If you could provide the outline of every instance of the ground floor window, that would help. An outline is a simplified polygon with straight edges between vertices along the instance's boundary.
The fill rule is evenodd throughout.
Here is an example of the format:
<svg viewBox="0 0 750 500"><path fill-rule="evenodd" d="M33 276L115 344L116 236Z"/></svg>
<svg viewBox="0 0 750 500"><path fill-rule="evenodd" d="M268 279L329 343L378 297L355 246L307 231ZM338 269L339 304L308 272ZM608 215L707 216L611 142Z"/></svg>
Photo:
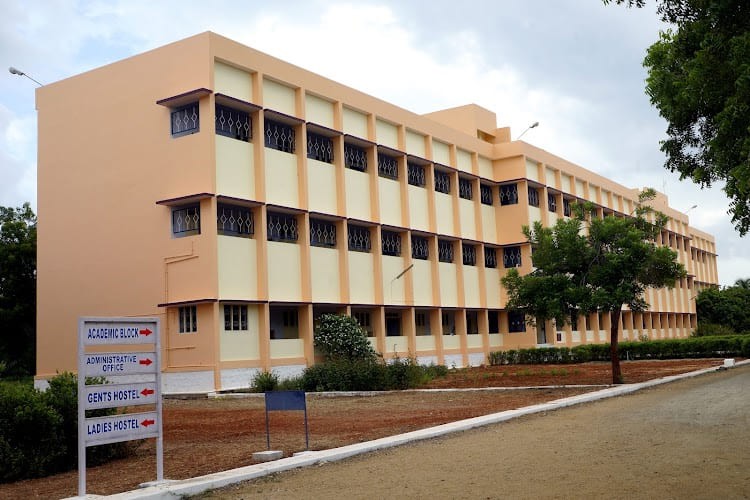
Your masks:
<svg viewBox="0 0 750 500"><path fill-rule="evenodd" d="M248 310L246 305L224 305L224 331L248 331L248 323L247 319L248 315Z"/></svg>
<svg viewBox="0 0 750 500"><path fill-rule="evenodd" d="M178 308L179 333L192 333L197 332L197 310L196 306L183 306Z"/></svg>

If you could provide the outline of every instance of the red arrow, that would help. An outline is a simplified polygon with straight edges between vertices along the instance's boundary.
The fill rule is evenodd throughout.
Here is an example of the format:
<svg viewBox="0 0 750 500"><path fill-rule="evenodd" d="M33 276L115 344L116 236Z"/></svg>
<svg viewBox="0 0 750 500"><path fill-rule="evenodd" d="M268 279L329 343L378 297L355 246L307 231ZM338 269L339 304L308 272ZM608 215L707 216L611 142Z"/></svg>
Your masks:
<svg viewBox="0 0 750 500"><path fill-rule="evenodd" d="M153 420L147 420L149 419L142 421L141 424L142 426L147 427L155 424L155 421Z"/></svg>
<svg viewBox="0 0 750 500"><path fill-rule="evenodd" d="M139 334L147 336L154 332L147 328L143 330L139 330Z"/></svg>
<svg viewBox="0 0 750 500"><path fill-rule="evenodd" d="M150 389L149 389L146 388L141 391L141 395L146 396L148 396L154 394L155 391Z"/></svg>
<svg viewBox="0 0 750 500"><path fill-rule="evenodd" d="M139 364L148 366L148 365L152 364L152 361L148 358L144 359L146 360L139 360Z"/></svg>

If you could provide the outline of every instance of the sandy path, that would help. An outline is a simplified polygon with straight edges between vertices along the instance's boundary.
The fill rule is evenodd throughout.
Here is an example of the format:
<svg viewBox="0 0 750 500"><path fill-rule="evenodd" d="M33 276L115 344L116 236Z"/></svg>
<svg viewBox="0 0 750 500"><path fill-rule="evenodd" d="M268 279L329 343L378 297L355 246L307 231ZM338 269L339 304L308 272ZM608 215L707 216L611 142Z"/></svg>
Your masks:
<svg viewBox="0 0 750 500"><path fill-rule="evenodd" d="M367 498L750 498L750 365L662 386L631 395L529 417L452 436L370 454L338 463L327 464L276 475L215 493L205 498Z"/></svg>

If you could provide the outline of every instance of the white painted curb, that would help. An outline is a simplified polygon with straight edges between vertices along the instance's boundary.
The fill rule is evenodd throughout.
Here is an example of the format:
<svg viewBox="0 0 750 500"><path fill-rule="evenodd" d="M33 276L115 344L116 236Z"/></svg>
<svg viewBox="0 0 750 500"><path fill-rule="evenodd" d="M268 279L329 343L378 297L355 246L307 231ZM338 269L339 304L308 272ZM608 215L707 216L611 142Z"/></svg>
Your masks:
<svg viewBox="0 0 750 500"><path fill-rule="evenodd" d="M194 495L213 489L279 472L326 462L336 461L364 453L396 446L420 440L437 437L478 427L501 422L527 415L554 410L566 407L631 393L642 389L721 370L728 369L723 366L718 366L635 384L625 384L579 395L521 408L468 419L388 437L327 450L317 451L265 463L257 464L189 479L166 482L162 484L108 496L86 495L90 499L177 499L187 495ZM750 360L736 362L735 367L750 364Z"/></svg>

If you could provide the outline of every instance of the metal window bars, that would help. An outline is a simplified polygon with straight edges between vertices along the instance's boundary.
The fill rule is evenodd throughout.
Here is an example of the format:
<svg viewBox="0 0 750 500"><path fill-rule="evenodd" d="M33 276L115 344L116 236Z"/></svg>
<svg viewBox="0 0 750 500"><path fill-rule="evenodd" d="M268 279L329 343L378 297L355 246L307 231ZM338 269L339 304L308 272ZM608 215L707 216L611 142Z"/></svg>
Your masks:
<svg viewBox="0 0 750 500"><path fill-rule="evenodd" d="M378 152L378 172L379 176L395 180L398 179L398 161L395 157L389 156Z"/></svg>
<svg viewBox="0 0 750 500"><path fill-rule="evenodd" d="M539 191L536 187L528 186L528 198L529 204L530 206L539 207L540 203L539 198Z"/></svg>
<svg viewBox="0 0 750 500"><path fill-rule="evenodd" d="M452 263L454 259L454 246L453 241L447 240L438 240L438 258L440 262Z"/></svg>
<svg viewBox="0 0 750 500"><path fill-rule="evenodd" d="M520 267L522 263L521 260L521 248L518 246L511 247L507 247L503 249L503 263L505 268Z"/></svg>
<svg viewBox="0 0 750 500"><path fill-rule="evenodd" d="M514 184L506 184L500 186L500 201L501 205L510 205L518 203L518 193L517 184L513 183Z"/></svg>
<svg viewBox="0 0 750 500"><path fill-rule="evenodd" d="M493 205L492 187L488 185L484 184L480 184L480 199L482 204L489 205Z"/></svg>
<svg viewBox="0 0 750 500"><path fill-rule="evenodd" d="M435 180L435 191L447 194L451 193L450 192L450 175L447 173L435 170L434 174Z"/></svg>
<svg viewBox="0 0 750 500"><path fill-rule="evenodd" d="M422 187L426 186L425 168L424 166L409 162L407 165L408 171L408 183L415 186Z"/></svg>
<svg viewBox="0 0 750 500"><path fill-rule="evenodd" d="M295 153L295 131L293 127L289 125L271 120L266 119L264 125L264 139L266 147L289 153Z"/></svg>
<svg viewBox="0 0 750 500"><path fill-rule="evenodd" d="M193 206L182 207L173 209L172 214L172 229L174 235L181 236L185 236L191 234L200 234L200 205L191 205Z"/></svg>
<svg viewBox="0 0 750 500"><path fill-rule="evenodd" d="M485 247L484 254L485 252L485 267L490 268L497 268L497 253L495 248Z"/></svg>
<svg viewBox="0 0 750 500"><path fill-rule="evenodd" d="M473 194L472 181L469 179L459 178L459 197L464 199L471 200L473 199Z"/></svg>
<svg viewBox="0 0 750 500"><path fill-rule="evenodd" d="M334 223L324 220L310 219L310 243L312 246L331 247L336 247L336 227Z"/></svg>
<svg viewBox="0 0 750 500"><path fill-rule="evenodd" d="M333 163L334 159L333 139L307 131L307 158L316 160L327 163Z"/></svg>
<svg viewBox="0 0 750 500"><path fill-rule="evenodd" d="M296 216L291 214L268 212L267 217L267 222L268 240L273 241L292 242L296 242L298 238L298 226Z"/></svg>
<svg viewBox="0 0 750 500"><path fill-rule="evenodd" d="M382 230L381 232L381 236L382 254L392 256L401 256L401 235L395 232Z"/></svg>
<svg viewBox="0 0 750 500"><path fill-rule="evenodd" d="M199 104L196 102L172 110L171 115L171 134L175 137L194 133L198 131L200 122L199 117Z"/></svg>
<svg viewBox="0 0 750 500"><path fill-rule="evenodd" d="M371 252L371 243L370 228L361 226L348 225L348 247L350 251Z"/></svg>
<svg viewBox="0 0 750 500"><path fill-rule="evenodd" d="M554 193L548 193L547 195L548 209L551 212L556 212L557 210L557 199Z"/></svg>
<svg viewBox="0 0 750 500"><path fill-rule="evenodd" d="M346 168L357 170L363 172L367 170L367 155L364 149L363 149L351 144L345 143L344 148L344 159Z"/></svg>
<svg viewBox="0 0 750 500"><path fill-rule="evenodd" d="M216 134L247 142L252 138L252 120L249 113L218 104L215 104L215 130Z"/></svg>
<svg viewBox="0 0 750 500"><path fill-rule="evenodd" d="M422 260L427 260L429 257L429 246L427 238L413 235L411 239L412 253L412 258Z"/></svg>
<svg viewBox="0 0 750 500"><path fill-rule="evenodd" d="M253 215L250 209L246 207L241 207L219 203L217 210L217 230L219 234L233 236L249 236L254 234L254 220Z"/></svg>
<svg viewBox="0 0 750 500"><path fill-rule="evenodd" d="M464 243L462 246L462 260L464 265L472 266L476 266L476 249L474 245Z"/></svg>

